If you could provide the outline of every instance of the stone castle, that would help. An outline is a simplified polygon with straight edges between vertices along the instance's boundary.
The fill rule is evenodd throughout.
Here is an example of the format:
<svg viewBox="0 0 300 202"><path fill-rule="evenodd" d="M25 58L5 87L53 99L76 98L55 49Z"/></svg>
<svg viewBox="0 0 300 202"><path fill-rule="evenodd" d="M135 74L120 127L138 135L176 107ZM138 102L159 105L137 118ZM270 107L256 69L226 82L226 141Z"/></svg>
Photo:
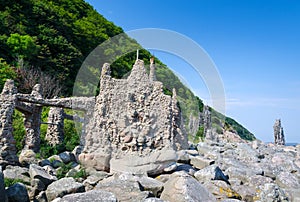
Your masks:
<svg viewBox="0 0 300 202"><path fill-rule="evenodd" d="M24 124L26 131L25 145L20 157L27 151L39 152L41 113L43 106L51 106L48 118L48 128L46 139L50 144L55 145L61 143L63 139L63 119L75 119L75 117L64 113L63 108L80 110L85 112L84 123L85 121L84 131L81 138L81 152L79 156L81 163L87 167L92 167L98 170L125 171L136 173L155 173L176 161L176 149L188 148L187 137L182 127L181 113L177 105L175 89L172 97L163 93L163 84L155 79L155 65L153 59L150 60L150 74L146 72L143 61L137 59L130 74L127 79L115 79L111 77L109 64L103 64L100 82L100 94L95 97L79 97L48 99L42 99L41 90L39 83L34 87L31 94L22 94L18 93L13 81L8 79L0 96L0 117L1 121L0 134L1 139L0 146L0 164L3 165L20 163L16 153L15 141L13 137L12 120L13 110L17 109L24 114Z"/></svg>

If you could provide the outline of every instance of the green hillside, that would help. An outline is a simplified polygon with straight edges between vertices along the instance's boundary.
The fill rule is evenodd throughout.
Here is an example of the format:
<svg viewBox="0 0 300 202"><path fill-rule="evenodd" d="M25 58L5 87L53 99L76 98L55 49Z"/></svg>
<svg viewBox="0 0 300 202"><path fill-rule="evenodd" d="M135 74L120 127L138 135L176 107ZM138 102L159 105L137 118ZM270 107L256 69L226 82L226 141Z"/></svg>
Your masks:
<svg viewBox="0 0 300 202"><path fill-rule="evenodd" d="M82 0L12 0L10 1L0 0L0 68L0 88L2 88L4 81L8 78L12 78L17 81L18 87L21 92L30 92L32 85L31 83L40 82L42 77L48 77L51 84L61 90L59 96L67 97L72 95L73 86L77 73L83 62L90 52L100 44L110 38L124 32L121 28L106 20L103 16L96 12L94 8ZM196 116L198 111L203 109L203 105L202 100L193 95L193 93L181 83L179 79L166 66L156 59L156 63L161 68L157 68L157 79L164 83L166 94L171 94L171 89L176 88L186 124L190 116ZM135 51L124 56L113 62L112 67L112 75L117 78L121 78L129 72L135 60ZM226 118L226 121L242 138L252 140L254 136L250 132L245 135L246 129L230 118ZM135 41L126 36L122 48L131 47L141 48ZM139 58L145 60L145 64L149 64L150 52L141 49ZM117 54L117 51L125 51L110 49L104 51L104 54ZM28 80L24 79L26 76L36 81L30 83ZM46 94L49 98L55 94ZM88 93L83 90L82 94Z"/></svg>

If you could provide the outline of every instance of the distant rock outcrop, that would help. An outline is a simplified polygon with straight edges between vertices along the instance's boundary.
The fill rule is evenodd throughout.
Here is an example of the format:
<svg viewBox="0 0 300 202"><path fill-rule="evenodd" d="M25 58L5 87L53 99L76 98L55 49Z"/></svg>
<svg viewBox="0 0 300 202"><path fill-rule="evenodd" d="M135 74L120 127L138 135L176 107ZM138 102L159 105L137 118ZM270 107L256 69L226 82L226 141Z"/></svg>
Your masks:
<svg viewBox="0 0 300 202"><path fill-rule="evenodd" d="M147 74L142 60L137 60L134 65L130 75L127 79L115 79L110 76L110 68L109 64L104 64L102 69L99 94L96 98L96 102L92 117L87 125L83 151L79 158L82 163L87 167L93 167L99 170L124 171L136 173L143 173L154 174L161 171L171 163L176 161L176 150L182 148L187 148L187 136L180 127L181 121L181 116L179 108L177 106L176 93L173 89L173 97L164 94L161 82L155 81L153 62L151 62L150 72L150 76Z"/></svg>
<svg viewBox="0 0 300 202"><path fill-rule="evenodd" d="M285 145L285 138L283 128L281 125L281 121L279 118L277 121L276 119L274 126L273 125L274 133L274 143L278 145Z"/></svg>

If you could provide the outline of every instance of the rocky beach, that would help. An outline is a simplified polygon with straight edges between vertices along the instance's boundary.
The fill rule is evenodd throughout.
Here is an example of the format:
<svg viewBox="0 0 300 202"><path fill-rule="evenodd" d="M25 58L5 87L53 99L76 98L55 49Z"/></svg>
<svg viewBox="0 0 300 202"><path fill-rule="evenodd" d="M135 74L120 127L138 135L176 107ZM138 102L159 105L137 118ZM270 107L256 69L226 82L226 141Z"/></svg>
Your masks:
<svg viewBox="0 0 300 202"><path fill-rule="evenodd" d="M65 152L37 162L26 167L14 166L6 166L0 173L0 201L41 201L71 202L78 201L123 201L132 202L143 201L147 202L162 201L178 202L193 201L219 201L223 202L252 201L259 201L263 202L272 201L300 201L300 145L295 146L280 146L269 143L265 144L259 141L254 141L248 143L203 141L196 145L190 145L189 149L177 151L177 160L153 176L145 174L134 174L126 172L111 173L90 168L85 170L85 175L75 176L83 168L76 160L76 152L71 153ZM56 174L62 168L57 166L63 163L72 165L64 177L58 180ZM4 179L23 181L8 187L4 188Z"/></svg>

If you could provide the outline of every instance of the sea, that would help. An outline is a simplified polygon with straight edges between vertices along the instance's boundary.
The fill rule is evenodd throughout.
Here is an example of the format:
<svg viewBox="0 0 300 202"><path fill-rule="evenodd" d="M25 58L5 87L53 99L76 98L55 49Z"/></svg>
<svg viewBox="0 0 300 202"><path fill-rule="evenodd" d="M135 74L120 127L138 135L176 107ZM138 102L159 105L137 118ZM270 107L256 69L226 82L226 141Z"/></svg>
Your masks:
<svg viewBox="0 0 300 202"><path fill-rule="evenodd" d="M285 146L294 146L298 145L298 143L286 143Z"/></svg>

